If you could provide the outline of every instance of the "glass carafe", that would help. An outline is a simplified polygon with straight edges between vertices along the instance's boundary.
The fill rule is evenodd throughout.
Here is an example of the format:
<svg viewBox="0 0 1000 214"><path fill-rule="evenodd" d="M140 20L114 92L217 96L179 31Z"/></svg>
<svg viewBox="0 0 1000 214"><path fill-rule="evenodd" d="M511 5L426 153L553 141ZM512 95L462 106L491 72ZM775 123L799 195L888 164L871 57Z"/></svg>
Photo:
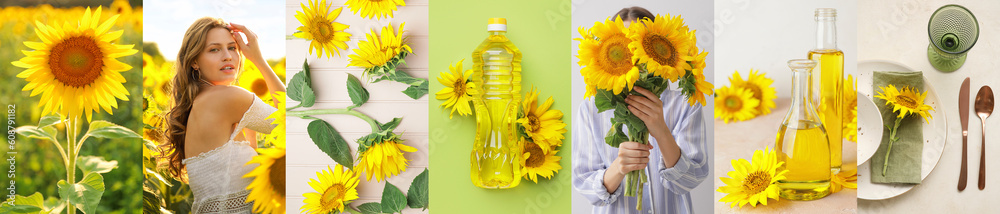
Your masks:
<svg viewBox="0 0 1000 214"><path fill-rule="evenodd" d="M778 172L787 168L786 178L778 181L778 186L781 190L779 195L783 198L793 200L813 200L822 198L830 193L831 162L829 141L826 130L820 120L812 103L806 99L811 89L808 83L813 69L816 65L816 61L804 59L788 60L788 65L792 71L792 100L791 105L778 131L775 146L778 156L778 160L785 163L778 168Z"/></svg>
<svg viewBox="0 0 1000 214"><path fill-rule="evenodd" d="M842 131L844 127L844 118L846 111L842 85L844 80L844 53L837 48L836 29L836 10L831 8L820 8L815 10L815 20L817 24L816 39L816 47L809 51L808 59L816 60L818 65L811 78L811 97L808 98L816 108L821 122L827 130L831 153L831 169L833 173L839 173L842 163L843 138Z"/></svg>
<svg viewBox="0 0 1000 214"><path fill-rule="evenodd" d="M515 123L520 105L521 54L517 48L506 36L506 20L502 18L490 18L488 28L489 36L473 51L474 66L471 78L480 93L474 95L472 100L477 124L476 135L470 159L471 163L471 178L474 185L482 188L495 189L513 188L519 184L521 173L520 161L522 156Z"/></svg>

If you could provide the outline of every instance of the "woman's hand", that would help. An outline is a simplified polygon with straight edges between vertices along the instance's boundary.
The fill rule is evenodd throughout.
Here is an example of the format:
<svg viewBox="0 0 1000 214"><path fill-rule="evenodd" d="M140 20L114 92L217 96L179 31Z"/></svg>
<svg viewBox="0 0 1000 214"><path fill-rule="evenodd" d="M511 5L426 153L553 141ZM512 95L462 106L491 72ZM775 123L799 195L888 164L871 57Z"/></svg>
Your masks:
<svg viewBox="0 0 1000 214"><path fill-rule="evenodd" d="M614 193L621 183L628 172L643 169L648 165L650 152L653 146L649 144L642 144L635 142L624 142L619 145L617 158L612 163L605 172L604 179L604 184L609 193Z"/></svg>
<svg viewBox="0 0 1000 214"><path fill-rule="evenodd" d="M267 63L263 57L259 47L257 35L243 25L232 23L230 23L230 26L233 31L233 35L236 40L242 54L256 66L264 78L270 94L279 91L283 92L286 91L284 85L275 73ZM246 41L238 34L243 33L246 37Z"/></svg>
<svg viewBox="0 0 1000 214"><path fill-rule="evenodd" d="M659 132L665 132L669 133L669 130L664 120L663 109L663 104L659 97L648 90L640 87L635 87L632 89L644 96L630 95L625 99L626 104L628 104L628 109L641 120L643 121L649 131L650 135L655 136L663 134Z"/></svg>
<svg viewBox="0 0 1000 214"><path fill-rule="evenodd" d="M260 48L258 44L258 40L257 35L248 29L243 25L232 23L230 23L230 27L233 31L233 35L237 43L240 48L241 53L248 59L260 67L259 64L260 62L264 62ZM240 33L246 36L246 40L240 35Z"/></svg>

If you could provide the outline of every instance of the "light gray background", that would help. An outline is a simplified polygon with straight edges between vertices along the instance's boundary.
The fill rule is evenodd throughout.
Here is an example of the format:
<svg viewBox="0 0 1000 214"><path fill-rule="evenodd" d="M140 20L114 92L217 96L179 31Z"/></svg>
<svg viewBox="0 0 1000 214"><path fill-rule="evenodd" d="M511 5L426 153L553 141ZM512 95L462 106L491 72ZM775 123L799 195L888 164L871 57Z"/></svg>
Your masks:
<svg viewBox="0 0 1000 214"><path fill-rule="evenodd" d="M714 58L713 13L714 9L712 1L678 1L674 0L660 1L607 1L585 0L572 0L572 14L573 38L579 38L578 27L582 26L588 28L592 27L595 22L604 20L613 15L621 9L626 7L637 6L643 7L655 14L676 16L681 15L687 25L692 29L696 30L698 39L697 46L709 53L706 59L707 65L705 69L706 80L710 81L714 80ZM701 185L691 191L692 199L695 213L712 213L713 193L712 179L718 179L713 175L709 175ZM577 64L579 58L576 58L579 42L574 40L572 47L572 88L572 101L573 113L575 113L585 93L585 84L579 71L583 68ZM706 129L708 154L714 154L713 143L714 139L713 124L713 107L714 99L710 96L706 97L708 104L703 107L703 112ZM572 205L574 213L590 213L593 206L581 195L574 190ZM707 165L714 167L714 158L710 155Z"/></svg>

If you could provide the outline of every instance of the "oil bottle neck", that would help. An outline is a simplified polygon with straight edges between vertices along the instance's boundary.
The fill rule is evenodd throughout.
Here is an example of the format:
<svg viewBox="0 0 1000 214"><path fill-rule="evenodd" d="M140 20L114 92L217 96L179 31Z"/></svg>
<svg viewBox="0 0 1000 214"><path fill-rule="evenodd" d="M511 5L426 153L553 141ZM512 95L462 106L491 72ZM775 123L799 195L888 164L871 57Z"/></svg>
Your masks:
<svg viewBox="0 0 1000 214"><path fill-rule="evenodd" d="M836 10L827 8L816 9L815 20L817 24L816 33L816 50L824 50L837 49L836 16Z"/></svg>

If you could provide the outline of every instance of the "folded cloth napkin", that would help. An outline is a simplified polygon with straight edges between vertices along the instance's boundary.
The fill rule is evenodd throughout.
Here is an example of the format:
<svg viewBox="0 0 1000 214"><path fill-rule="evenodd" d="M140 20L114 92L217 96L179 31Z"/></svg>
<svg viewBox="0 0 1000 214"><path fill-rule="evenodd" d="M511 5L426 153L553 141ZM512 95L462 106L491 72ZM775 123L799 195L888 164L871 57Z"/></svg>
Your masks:
<svg viewBox="0 0 1000 214"><path fill-rule="evenodd" d="M888 158L888 167L883 177L883 166L889 145L890 131L884 126L893 126L898 115L883 99L873 98L883 118L883 135L880 146L870 160L871 176L871 183L878 183L921 184L921 173L923 142L922 124L924 120L921 116L912 114L901 120L896 136L900 140L893 143L891 152ZM905 87L916 88L919 92L924 93L924 83L922 72L875 71L873 78L873 94L883 93L880 88L892 84L899 90Z"/></svg>

